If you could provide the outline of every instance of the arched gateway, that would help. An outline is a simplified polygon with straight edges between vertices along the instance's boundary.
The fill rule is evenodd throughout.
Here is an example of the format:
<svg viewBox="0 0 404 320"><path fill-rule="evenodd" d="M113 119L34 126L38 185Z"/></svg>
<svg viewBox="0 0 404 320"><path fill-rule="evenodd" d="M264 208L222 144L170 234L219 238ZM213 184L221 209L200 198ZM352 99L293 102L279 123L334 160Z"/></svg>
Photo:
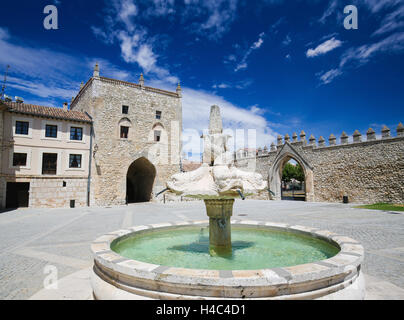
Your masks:
<svg viewBox="0 0 404 320"><path fill-rule="evenodd" d="M156 176L156 169L152 163L147 159L145 157L141 157L132 163L129 167L127 173L126 197L127 203L146 202L150 201L152 193L154 181Z"/></svg>
<svg viewBox="0 0 404 320"><path fill-rule="evenodd" d="M271 191L275 194L274 196L275 200L281 200L281 186L282 172L285 165L291 158L297 161L303 169L305 177L305 195L306 201L314 201L313 169L306 159L301 155L292 147L290 143L286 142L280 150L277 155L269 171L269 179L268 184Z"/></svg>

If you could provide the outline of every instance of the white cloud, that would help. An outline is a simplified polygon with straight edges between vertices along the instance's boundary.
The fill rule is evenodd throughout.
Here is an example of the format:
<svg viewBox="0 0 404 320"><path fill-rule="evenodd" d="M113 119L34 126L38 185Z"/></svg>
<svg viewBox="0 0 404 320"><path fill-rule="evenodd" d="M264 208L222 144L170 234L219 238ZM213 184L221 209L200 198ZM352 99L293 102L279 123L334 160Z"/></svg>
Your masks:
<svg viewBox="0 0 404 320"><path fill-rule="evenodd" d="M381 24L380 28L373 33L373 35L380 35L389 32L397 30L404 27L404 3L403 3L399 6L393 11L384 17L381 23Z"/></svg>
<svg viewBox="0 0 404 320"><path fill-rule="evenodd" d="M223 83L219 84L215 84L211 87L215 89L219 88L222 89L226 89L232 87L228 84Z"/></svg>
<svg viewBox="0 0 404 320"><path fill-rule="evenodd" d="M264 44L265 33L263 32L259 34L259 36L258 40L254 42L242 56L241 60L237 64L234 69L235 73L241 70L247 69L248 65L247 60L253 51L259 49ZM238 59L233 55L229 55L231 56L228 56L227 63L231 62L230 61L234 62ZM231 60L228 58L232 58Z"/></svg>
<svg viewBox="0 0 404 320"><path fill-rule="evenodd" d="M320 23L325 24L326 21L328 17L332 15L336 9L338 4L338 0L331 0L328 5L327 8L320 19L319 20Z"/></svg>
<svg viewBox="0 0 404 320"><path fill-rule="evenodd" d="M284 46L288 46L292 41L290 36L288 34L282 43Z"/></svg>
<svg viewBox="0 0 404 320"><path fill-rule="evenodd" d="M344 73L347 69L360 67L366 64L375 56L382 53L395 54L404 52L404 32L399 32L393 34L386 38L377 42L360 46L355 48L350 48L344 52L340 59L340 62L338 68L334 68L327 72L317 74L324 85L325 84L330 83L336 78Z"/></svg>
<svg viewBox="0 0 404 320"><path fill-rule="evenodd" d="M189 132L195 130L200 134L208 128L210 109L211 105L217 105L220 107L223 120L223 128L229 130L244 129L246 134L248 129L256 129L257 135L256 147L267 145L276 140L276 133L271 129L269 124L266 119L261 115L264 111L255 105L247 109L242 108L233 104L222 97L206 91L193 89L184 87L183 90L183 97L182 101L183 107L183 128ZM197 145L190 145L189 148L193 146L196 150ZM187 152L190 150L184 150ZM194 143L199 144L199 142Z"/></svg>
<svg viewBox="0 0 404 320"><path fill-rule="evenodd" d="M317 46L315 49L308 49L306 53L306 57L310 58L325 54L341 46L342 42L338 40L333 37L333 38L330 39Z"/></svg>
<svg viewBox="0 0 404 320"><path fill-rule="evenodd" d="M138 13L138 11L137 7L133 1L134 0L112 0L112 4L115 8L116 12L116 16L119 20L119 21L123 22L127 29L127 30L131 32L135 30L135 27L133 19Z"/></svg>
<svg viewBox="0 0 404 320"><path fill-rule="evenodd" d="M236 16L237 8L238 4L238 0L205 0L200 2L198 1L184 1L189 6L193 6L193 11L198 12L198 16L207 16L207 20L200 24L195 25L194 32L201 34L211 39L219 39L229 30L231 23L235 20ZM186 10L184 14L188 13ZM197 8L194 6L198 6Z"/></svg>
<svg viewBox="0 0 404 320"><path fill-rule="evenodd" d="M252 80L248 79L240 81L235 81L231 83L225 83L215 84L211 87L214 89L224 89L233 88L240 89L244 89L250 86L253 82Z"/></svg>
<svg viewBox="0 0 404 320"><path fill-rule="evenodd" d="M376 13L384 9L392 7L399 3L400 3L401 0L357 0L359 4L363 4L368 7L368 8L372 13Z"/></svg>
<svg viewBox="0 0 404 320"><path fill-rule="evenodd" d="M270 29L270 33L273 34L277 34L279 31L280 24L281 26L286 20L286 18L284 17L282 17L280 18L272 25L271 25Z"/></svg>
<svg viewBox="0 0 404 320"><path fill-rule="evenodd" d="M51 100L64 99L70 101L71 97L76 95L81 81L87 81L91 76L93 67L95 62L99 62L102 75L125 80L129 78L129 73L114 65L104 59L83 56L77 57L71 55L60 51L56 51L45 48L38 48L25 45L17 39L2 37L0 40L0 66L10 65L7 87L7 92L13 89L19 90L35 96Z"/></svg>
<svg viewBox="0 0 404 320"><path fill-rule="evenodd" d="M163 16L167 15L172 14L175 12L175 1L173 0L152 0L151 2L153 5L147 10L147 14L150 15L159 16Z"/></svg>
<svg viewBox="0 0 404 320"><path fill-rule="evenodd" d="M195 155L194 160L199 160L199 154L202 150L202 142L200 137L204 130L208 130L209 122L210 106L217 105L220 107L223 120L223 128L227 130L229 134L232 129L234 134L236 129L244 129L246 134L248 129L256 129L257 135L256 145L259 146L269 145L276 140L277 133L272 130L273 124L267 121L263 114L268 112L268 109L259 108L257 104L246 108L242 108L228 101L223 97L211 92L182 86L183 131L184 139L184 153L193 152ZM158 80L151 80L149 85L168 90L172 90L171 84ZM280 114L269 112L278 115Z"/></svg>
<svg viewBox="0 0 404 320"><path fill-rule="evenodd" d="M171 75L168 69L163 67L158 64L159 55L155 52L154 47L153 38L148 35L148 31L143 27L135 23L135 20L138 16L139 10L133 0L113 0L108 14L105 18L105 30L96 26L92 26L92 30L95 35L103 40L107 44L112 44L116 41L120 45L122 59L127 63L136 63L142 69L144 74L150 74L155 77L168 81L171 83L176 83L180 80L175 76ZM174 2L170 0L166 1L162 0L154 0L152 4L162 10L159 14L163 14L168 12L170 7Z"/></svg>
<svg viewBox="0 0 404 320"><path fill-rule="evenodd" d="M130 77L134 76L132 75L126 70L124 70L114 65L108 61L104 59L100 58L94 58L90 59L86 59L88 60L87 65L88 70L92 70L97 62L98 64L100 69L101 75L102 75L116 79L123 80L130 80Z"/></svg>
<svg viewBox="0 0 404 320"><path fill-rule="evenodd" d="M322 84L326 84L330 83L334 79L342 74L342 70L341 72L339 69L333 69L326 72L321 72L317 74L322 83Z"/></svg>
<svg viewBox="0 0 404 320"><path fill-rule="evenodd" d="M9 34L7 29L3 28L0 27L0 40L5 40L9 38Z"/></svg>
<svg viewBox="0 0 404 320"><path fill-rule="evenodd" d="M36 81L29 80L25 80L21 78L13 77L8 77L7 86L12 88L31 93L33 95L43 98L51 98L53 97L61 99L62 98L70 102L71 98L76 95L78 90L75 88L63 88L45 83L43 83Z"/></svg>
<svg viewBox="0 0 404 320"><path fill-rule="evenodd" d="M244 69L247 69L248 65L246 62L241 62L235 67L234 71L237 72Z"/></svg>
<svg viewBox="0 0 404 320"><path fill-rule="evenodd" d="M400 32L391 35L388 37L378 42L371 44L364 45L356 48L351 48L346 51L341 58L340 67L344 67L349 63L357 65L362 65L368 62L371 58L377 54L384 52L391 53L398 53L404 51L404 32Z"/></svg>

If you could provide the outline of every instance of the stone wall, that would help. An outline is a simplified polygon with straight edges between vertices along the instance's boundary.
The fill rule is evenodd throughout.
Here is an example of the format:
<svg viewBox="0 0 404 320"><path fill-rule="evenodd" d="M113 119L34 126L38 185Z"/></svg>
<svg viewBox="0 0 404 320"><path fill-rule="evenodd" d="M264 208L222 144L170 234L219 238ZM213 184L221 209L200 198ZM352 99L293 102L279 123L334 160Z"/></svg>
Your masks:
<svg viewBox="0 0 404 320"><path fill-rule="evenodd" d="M404 203L404 129L401 123L397 128L397 136L391 137L389 128L383 128L382 137L377 139L374 131L370 129L367 134L366 141L362 141L362 137L355 132L351 143L348 143L348 137L344 132L340 138L341 144L336 144L336 138L332 135L329 140L329 145L325 145L325 140L321 136L317 144L314 136L311 136L308 143L303 132L299 142L295 133L292 142L287 135L284 139L278 137L278 146L272 145L270 149L259 149L256 157L237 157L236 166L251 170L255 170L263 175L268 181L269 186L276 195L271 198L280 199L280 177L284 164L291 158L295 159L304 168L306 179L306 200L320 202L342 202L344 196L348 196L349 202L358 203L375 203L379 202Z"/></svg>
<svg viewBox="0 0 404 320"><path fill-rule="evenodd" d="M81 90L72 103L71 109L89 113L93 120L94 135L93 140L94 157L92 159L91 205L117 205L126 203L126 178L129 166L136 160L143 157L150 161L156 167L156 176L153 189L154 194L163 189L165 181L173 174L180 171L179 162L182 125L182 109L180 88L178 87L176 92L172 92L146 87L142 84L136 84L100 77L95 74ZM119 128L122 123L130 127L128 139L121 139ZM157 127L162 133L161 142L154 142L154 131ZM130 106L128 114L122 114L122 105ZM162 111L161 119L156 119L156 111Z"/></svg>
<svg viewBox="0 0 404 320"><path fill-rule="evenodd" d="M3 157L3 153L5 149L4 136L4 113L6 108L4 104L0 100L0 167L1 169L3 164L2 161ZM6 198L5 200L6 188L6 180L2 177L0 177L0 208L4 208L5 206Z"/></svg>
<svg viewBox="0 0 404 320"><path fill-rule="evenodd" d="M70 200L75 200L75 207L85 207L87 204L87 178L67 178L59 177L54 179L46 178L42 178L30 179L29 203L29 207L49 208L70 207ZM62 186L65 181L66 187Z"/></svg>

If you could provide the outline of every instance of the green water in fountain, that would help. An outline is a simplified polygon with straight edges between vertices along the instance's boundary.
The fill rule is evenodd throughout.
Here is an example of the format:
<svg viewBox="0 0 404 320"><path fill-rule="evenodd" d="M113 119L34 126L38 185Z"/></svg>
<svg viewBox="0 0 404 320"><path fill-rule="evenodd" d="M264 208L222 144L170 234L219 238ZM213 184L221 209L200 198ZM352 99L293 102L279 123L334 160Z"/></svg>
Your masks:
<svg viewBox="0 0 404 320"><path fill-rule="evenodd" d="M205 227L184 227L175 229L146 232L115 241L111 246L112 250L127 258L154 264L173 267L216 270L250 270L281 267L303 264L326 259L335 255L339 252L339 248L325 241L312 237L291 232L285 232L260 228L251 228L232 226L232 257L210 257L209 252L209 229Z"/></svg>

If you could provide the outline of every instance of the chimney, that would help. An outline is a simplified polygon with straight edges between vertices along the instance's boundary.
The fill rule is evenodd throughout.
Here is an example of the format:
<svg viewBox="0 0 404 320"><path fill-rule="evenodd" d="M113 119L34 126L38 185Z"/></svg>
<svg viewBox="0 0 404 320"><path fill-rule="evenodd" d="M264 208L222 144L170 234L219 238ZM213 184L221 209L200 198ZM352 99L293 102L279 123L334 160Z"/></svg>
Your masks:
<svg viewBox="0 0 404 320"><path fill-rule="evenodd" d="M64 111L68 111L68 104L69 103L65 102L63 104L63 109Z"/></svg>
<svg viewBox="0 0 404 320"><path fill-rule="evenodd" d="M21 97L15 96L15 99L16 103L24 103L24 99Z"/></svg>

